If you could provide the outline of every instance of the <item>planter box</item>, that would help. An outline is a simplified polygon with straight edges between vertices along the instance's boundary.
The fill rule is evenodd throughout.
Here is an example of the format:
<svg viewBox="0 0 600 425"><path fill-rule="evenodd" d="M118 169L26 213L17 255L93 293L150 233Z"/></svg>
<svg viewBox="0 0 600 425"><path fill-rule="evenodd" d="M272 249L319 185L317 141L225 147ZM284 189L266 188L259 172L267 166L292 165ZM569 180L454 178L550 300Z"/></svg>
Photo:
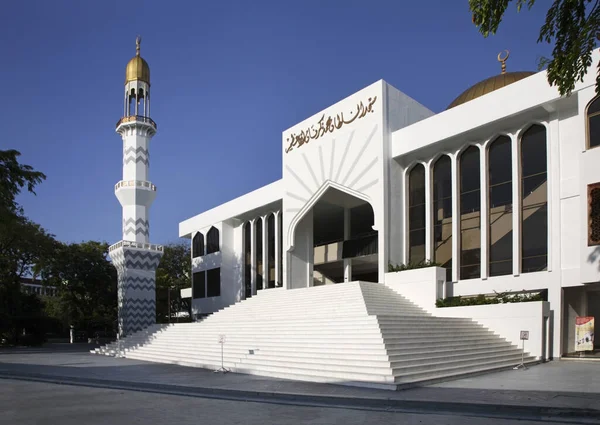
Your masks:
<svg viewBox="0 0 600 425"><path fill-rule="evenodd" d="M446 279L446 269L439 267L433 266L423 268L407 270L403 271L386 273L384 279L384 284L405 297L420 307L431 313L436 309L435 303L438 298L445 298L448 294Z"/></svg>

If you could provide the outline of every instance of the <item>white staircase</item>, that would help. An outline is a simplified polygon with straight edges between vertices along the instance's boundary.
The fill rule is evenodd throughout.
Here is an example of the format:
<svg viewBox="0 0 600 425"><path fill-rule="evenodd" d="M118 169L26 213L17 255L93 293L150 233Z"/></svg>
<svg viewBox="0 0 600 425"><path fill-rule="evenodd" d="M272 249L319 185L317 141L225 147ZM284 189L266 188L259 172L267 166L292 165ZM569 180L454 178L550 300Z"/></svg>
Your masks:
<svg viewBox="0 0 600 425"><path fill-rule="evenodd" d="M256 296L226 308L197 323L154 326L94 352L142 360L216 369L221 366L221 348L218 335L225 335L223 355L224 366L234 372L308 381L391 389L406 385L441 380L513 366L521 362L521 350L470 319L433 317L385 285L365 282L352 282L341 284L291 290L273 289L263 291ZM530 363L534 358L528 355L525 360Z"/></svg>

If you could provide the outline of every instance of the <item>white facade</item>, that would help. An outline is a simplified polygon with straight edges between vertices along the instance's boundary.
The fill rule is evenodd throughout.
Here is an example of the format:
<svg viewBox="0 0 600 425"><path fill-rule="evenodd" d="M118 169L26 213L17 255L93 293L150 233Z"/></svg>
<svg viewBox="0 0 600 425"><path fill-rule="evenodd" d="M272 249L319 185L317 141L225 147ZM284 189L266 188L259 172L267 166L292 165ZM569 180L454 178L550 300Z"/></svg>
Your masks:
<svg viewBox="0 0 600 425"><path fill-rule="evenodd" d="M563 97L547 83L546 72L541 72L437 114L380 80L282 133L283 179L179 223L179 236L192 239L201 232L204 251L209 230L214 226L220 236L216 253L193 252L193 274L219 269L219 296L209 296L207 275L203 275L204 294L194 285L192 309L195 315L208 314L246 298L269 286L290 289L376 277L378 282L387 284L419 305L437 315L458 315L458 310L434 308L436 298L523 291L542 292L549 302L539 309L546 324L534 331L548 340L550 358L573 351L574 316L594 315L600 321L600 240L590 229L599 218L597 208L590 205L589 186L600 182L600 147L590 146L590 137L600 138L600 134L588 134L588 106L595 97L595 71L600 55L597 49L590 71L569 97ZM400 286L397 276L406 272L388 274L388 264L405 264L425 260L439 262L442 258L450 272L427 269L419 276L408 273ZM443 156L452 190L442 197L435 166ZM533 163L522 144L539 146L543 136L547 160ZM339 229L331 241L319 234L324 217L337 217L330 224ZM423 190L411 189L410 176L416 166L425 173ZM352 217L369 217L369 205L372 210L372 222L366 227ZM490 323L500 323L496 311L508 311L492 307ZM499 171L500 156L511 165ZM411 204L413 194L424 202ZM498 155L489 153L493 145ZM499 174L505 179L496 183Z"/></svg>

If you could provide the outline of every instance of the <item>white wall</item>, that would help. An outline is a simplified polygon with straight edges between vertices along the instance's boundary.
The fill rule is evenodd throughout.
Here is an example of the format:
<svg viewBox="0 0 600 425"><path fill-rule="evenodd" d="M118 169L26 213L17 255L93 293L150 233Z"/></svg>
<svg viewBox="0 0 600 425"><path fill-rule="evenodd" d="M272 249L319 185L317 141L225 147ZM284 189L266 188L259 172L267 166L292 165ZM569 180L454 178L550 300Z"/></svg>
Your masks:
<svg viewBox="0 0 600 425"><path fill-rule="evenodd" d="M437 299L452 296L448 292L445 280L446 272L444 268L436 267L429 267L398 272L386 273L384 279L384 284L405 297L415 304L432 314L436 309L435 303Z"/></svg>
<svg viewBox="0 0 600 425"><path fill-rule="evenodd" d="M546 359L548 351L547 324L547 319L549 315L549 306L547 301L498 304L476 306L454 307L437 308L434 314L438 317L464 317L471 318L482 325L508 341L512 344L521 347L520 334L521 330L529 331L529 340L525 342L525 351L539 359Z"/></svg>

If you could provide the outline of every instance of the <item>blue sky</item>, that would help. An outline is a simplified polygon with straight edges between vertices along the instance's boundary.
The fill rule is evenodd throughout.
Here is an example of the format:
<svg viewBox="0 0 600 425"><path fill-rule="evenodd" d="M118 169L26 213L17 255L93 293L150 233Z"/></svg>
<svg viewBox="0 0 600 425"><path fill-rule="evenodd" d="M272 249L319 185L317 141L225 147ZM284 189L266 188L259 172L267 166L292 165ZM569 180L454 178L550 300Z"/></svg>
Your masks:
<svg viewBox="0 0 600 425"><path fill-rule="evenodd" d="M113 243L121 239L121 209L112 189L122 174L122 140L113 130L122 113L122 95L125 65L135 53L135 35L142 34L142 56L150 63L152 84L152 117L160 127L151 144L150 180L158 186L158 195L151 209L151 242L164 244L178 240L178 222L281 178L280 134L289 127L381 78L438 113L468 86L501 71L495 55L505 48L511 51L507 70L536 70L538 57L552 53L548 45L535 43L546 12L543 2L518 14L512 5L498 34L485 40L472 24L467 0L402 1L398 0L208 1L36 1L4 2L0 19L0 149L18 149L22 154L21 160L48 175L35 195L20 196L27 215L65 242L78 242L91 239Z"/></svg>

